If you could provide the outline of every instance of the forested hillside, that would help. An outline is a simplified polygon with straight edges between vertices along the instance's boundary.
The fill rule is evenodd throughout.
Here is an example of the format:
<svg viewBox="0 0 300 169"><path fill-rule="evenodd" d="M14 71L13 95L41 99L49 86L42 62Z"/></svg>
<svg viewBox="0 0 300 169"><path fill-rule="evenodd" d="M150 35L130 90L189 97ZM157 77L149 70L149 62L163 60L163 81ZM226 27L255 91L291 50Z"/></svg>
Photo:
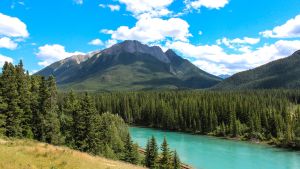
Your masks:
<svg viewBox="0 0 300 169"><path fill-rule="evenodd" d="M226 79L220 83L213 87L213 89L222 90L232 90L263 89L300 89L300 66L299 68L300 62L300 50L295 52L291 56L271 62L256 68L246 71L238 73Z"/></svg>
<svg viewBox="0 0 300 169"><path fill-rule="evenodd" d="M121 117L104 111L103 112L96 108L95 99L90 94L85 93L79 97L72 92L65 95L63 101L58 102L58 95L54 77L31 76L24 71L22 62L15 66L6 62L3 67L2 73L0 77L0 137L19 138L34 139L39 141L57 145L65 145L73 149L88 153L92 155L98 155L117 160L122 160L133 164L144 165L151 168L170 168L177 165L178 156L169 150L166 140L162 147L164 147L161 155L158 154L158 148L156 143L151 149L146 149L146 153L151 154L151 158L146 157L142 158L138 152L138 145L134 144L129 133L127 125ZM150 161L154 166L149 166L145 161ZM177 159L173 164L172 158Z"/></svg>
<svg viewBox="0 0 300 169"><path fill-rule="evenodd" d="M248 140L255 140L268 141L281 146L300 147L300 104L300 91L268 90L253 90L255 91L231 92L197 91L137 92L120 92L95 94L96 106L99 112L109 111L119 115L128 123L132 124L164 129L214 135L216 136L235 137Z"/></svg>

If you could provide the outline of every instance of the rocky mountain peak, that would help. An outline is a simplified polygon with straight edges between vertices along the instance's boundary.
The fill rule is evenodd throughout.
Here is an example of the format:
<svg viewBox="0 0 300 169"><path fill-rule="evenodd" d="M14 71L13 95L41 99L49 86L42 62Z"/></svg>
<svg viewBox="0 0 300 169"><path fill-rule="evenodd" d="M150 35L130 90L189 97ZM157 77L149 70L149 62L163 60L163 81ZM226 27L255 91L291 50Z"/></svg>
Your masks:
<svg viewBox="0 0 300 169"><path fill-rule="evenodd" d="M165 63L169 63L170 61L168 57L166 55L162 50L161 48L157 46L153 46L151 47L140 42L135 40L127 40L123 42L122 43L116 44L109 48L102 51L101 53L113 55L117 55L123 52L134 53L142 53L150 55Z"/></svg>

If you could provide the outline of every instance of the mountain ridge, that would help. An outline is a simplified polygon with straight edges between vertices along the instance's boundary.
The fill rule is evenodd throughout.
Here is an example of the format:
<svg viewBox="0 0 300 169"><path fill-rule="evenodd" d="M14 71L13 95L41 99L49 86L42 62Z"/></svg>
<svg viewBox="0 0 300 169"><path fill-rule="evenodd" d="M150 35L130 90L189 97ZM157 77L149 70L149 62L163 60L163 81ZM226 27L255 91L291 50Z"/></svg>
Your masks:
<svg viewBox="0 0 300 169"><path fill-rule="evenodd" d="M287 89L291 88L295 89L296 88L300 88L300 49L288 57L276 60L255 68L247 71L240 72L232 76L211 88L213 89L226 90L245 89L276 89L283 88Z"/></svg>
<svg viewBox="0 0 300 169"><path fill-rule="evenodd" d="M88 90L137 90L160 89L193 89L208 88L220 82L221 78L210 74L200 69L187 60L182 58L170 49L165 52L158 46L148 46L137 41L132 41L128 40L121 43L116 44L106 49L90 53L86 55L77 55L54 63L36 73L36 75L41 75L48 76L52 75L56 77L58 85L61 89Z"/></svg>

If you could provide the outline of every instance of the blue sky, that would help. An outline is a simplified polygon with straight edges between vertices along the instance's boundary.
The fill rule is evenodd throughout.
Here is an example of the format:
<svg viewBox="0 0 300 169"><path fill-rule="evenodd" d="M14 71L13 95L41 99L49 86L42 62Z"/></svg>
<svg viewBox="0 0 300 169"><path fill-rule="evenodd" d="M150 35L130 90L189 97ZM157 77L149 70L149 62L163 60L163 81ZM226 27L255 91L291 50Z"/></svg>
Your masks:
<svg viewBox="0 0 300 169"><path fill-rule="evenodd" d="M25 66L30 72L34 72L54 62L76 54L82 54L108 47L113 44L127 39L138 40L146 44L161 46L164 50L171 48L183 57L188 59L202 69L216 75L223 74L231 74L258 66L273 60L285 57L300 49L300 0L285 1L281 0L42 0L0 0L0 67L6 60L16 63L21 59L25 62Z"/></svg>

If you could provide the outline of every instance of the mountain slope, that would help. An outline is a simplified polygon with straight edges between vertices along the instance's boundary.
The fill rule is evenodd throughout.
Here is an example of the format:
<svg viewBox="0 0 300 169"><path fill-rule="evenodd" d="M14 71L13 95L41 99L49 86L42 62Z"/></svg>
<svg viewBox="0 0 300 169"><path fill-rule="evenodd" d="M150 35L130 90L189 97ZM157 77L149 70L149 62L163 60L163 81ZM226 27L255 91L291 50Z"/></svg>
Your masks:
<svg viewBox="0 0 300 169"><path fill-rule="evenodd" d="M125 41L109 48L84 56L74 56L52 64L37 73L37 75L42 75L46 76L53 75L56 77L58 85L61 89L88 90L94 91L101 90L135 90L158 89L196 88L208 88L220 82L220 78L209 74L203 71L188 61L179 56L171 50L164 53L160 48L156 46L150 47L137 41Z"/></svg>
<svg viewBox="0 0 300 169"><path fill-rule="evenodd" d="M263 89L286 88L300 88L300 49L290 56L286 58L280 59L269 63L251 70L246 71L238 73L225 80L212 88L215 89Z"/></svg>
<svg viewBox="0 0 300 169"><path fill-rule="evenodd" d="M135 169L133 168L140 169L144 167L133 165L119 161L115 161L107 159L102 157L92 156L88 154L77 151L64 147L55 146L30 140L5 140L0 138L0 168L3 169L43 169L94 169Z"/></svg>

